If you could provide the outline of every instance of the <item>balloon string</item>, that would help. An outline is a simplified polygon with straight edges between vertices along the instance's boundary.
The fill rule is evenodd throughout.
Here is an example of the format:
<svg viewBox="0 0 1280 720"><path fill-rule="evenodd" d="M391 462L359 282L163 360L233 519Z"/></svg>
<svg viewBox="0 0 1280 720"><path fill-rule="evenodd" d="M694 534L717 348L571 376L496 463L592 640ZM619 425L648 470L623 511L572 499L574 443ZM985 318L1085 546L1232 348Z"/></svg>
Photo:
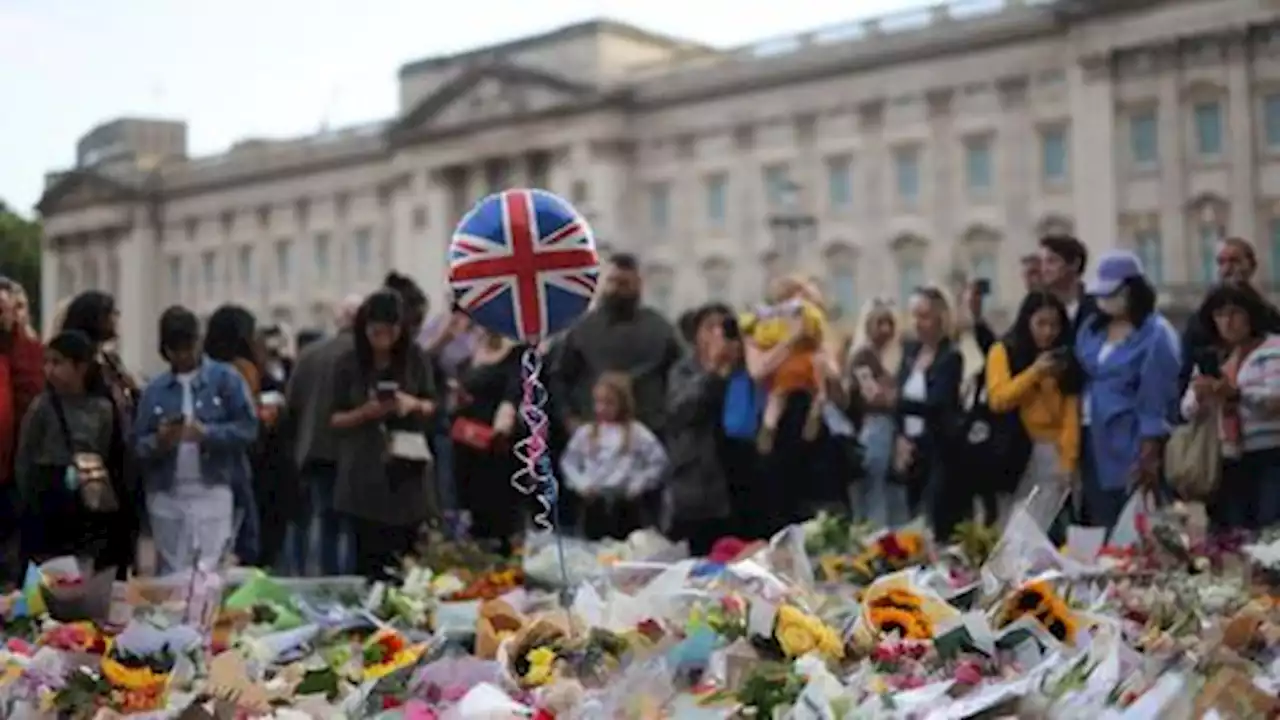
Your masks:
<svg viewBox="0 0 1280 720"><path fill-rule="evenodd" d="M549 418L546 410L549 394L541 379L542 357L534 347L525 350L522 356L523 395L519 410L521 418L528 429L528 435L516 443L512 451L521 465L512 478L512 485L520 492L535 499L542 509L534 515L535 526L553 533L563 588L568 591L569 584L561 528L558 498L559 489L549 453Z"/></svg>

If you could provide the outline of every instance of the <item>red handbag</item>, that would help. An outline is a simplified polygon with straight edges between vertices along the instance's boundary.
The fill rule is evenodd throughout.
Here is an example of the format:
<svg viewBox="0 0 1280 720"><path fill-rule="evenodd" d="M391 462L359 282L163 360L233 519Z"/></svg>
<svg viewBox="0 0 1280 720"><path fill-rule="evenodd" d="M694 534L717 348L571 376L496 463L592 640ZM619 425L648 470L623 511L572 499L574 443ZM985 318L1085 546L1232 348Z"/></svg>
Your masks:
<svg viewBox="0 0 1280 720"><path fill-rule="evenodd" d="M492 426L469 418L457 417L452 425L450 436L453 441L477 450L486 451L490 449L493 443L495 431Z"/></svg>

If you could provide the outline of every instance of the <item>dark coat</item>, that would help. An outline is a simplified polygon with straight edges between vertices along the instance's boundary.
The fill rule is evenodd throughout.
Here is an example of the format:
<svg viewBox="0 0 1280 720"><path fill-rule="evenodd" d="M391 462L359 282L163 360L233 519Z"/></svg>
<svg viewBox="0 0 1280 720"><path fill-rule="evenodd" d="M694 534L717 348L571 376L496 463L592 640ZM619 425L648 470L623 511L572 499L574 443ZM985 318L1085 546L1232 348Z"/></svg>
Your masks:
<svg viewBox="0 0 1280 720"><path fill-rule="evenodd" d="M669 466L666 487L666 504L671 523L682 523L727 517L730 511L730 500L727 483L718 453L717 441L727 383L725 379L702 368L694 356L686 356L672 368L667 385L666 413Z"/></svg>

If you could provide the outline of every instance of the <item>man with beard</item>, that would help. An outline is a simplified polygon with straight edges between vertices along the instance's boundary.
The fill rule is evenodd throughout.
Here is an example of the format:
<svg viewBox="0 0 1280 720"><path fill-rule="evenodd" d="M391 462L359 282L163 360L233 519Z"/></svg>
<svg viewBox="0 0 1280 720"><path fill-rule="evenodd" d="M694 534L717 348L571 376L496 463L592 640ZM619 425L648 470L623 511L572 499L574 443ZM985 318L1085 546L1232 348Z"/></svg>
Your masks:
<svg viewBox="0 0 1280 720"><path fill-rule="evenodd" d="M1218 283L1225 285L1250 285L1257 268L1257 260L1255 251L1251 244L1239 237L1230 237L1219 243L1215 259ZM1215 353L1208 330L1202 326L1198 311L1189 317L1182 338L1183 353L1180 380L1180 395L1184 392L1195 367L1206 355ZM1259 332L1271 333L1280 332L1280 311L1268 301L1266 326Z"/></svg>
<svg viewBox="0 0 1280 720"><path fill-rule="evenodd" d="M43 389L43 347L38 336L31 335L19 320L18 298L21 288L7 278L0 278L0 585L8 580L19 580L15 547L11 541L16 539L19 499L14 480L14 454L20 425L29 405Z"/></svg>
<svg viewBox="0 0 1280 720"><path fill-rule="evenodd" d="M666 423L665 412L666 385L669 371L681 355L680 342L673 327L657 312L641 305L641 281L636 258L629 254L617 254L611 258L601 294L599 307L588 312L564 337L557 349L549 378L553 392L562 404L569 433L592 417L592 387L603 372L623 372L631 377L635 399L637 419L662 438Z"/></svg>

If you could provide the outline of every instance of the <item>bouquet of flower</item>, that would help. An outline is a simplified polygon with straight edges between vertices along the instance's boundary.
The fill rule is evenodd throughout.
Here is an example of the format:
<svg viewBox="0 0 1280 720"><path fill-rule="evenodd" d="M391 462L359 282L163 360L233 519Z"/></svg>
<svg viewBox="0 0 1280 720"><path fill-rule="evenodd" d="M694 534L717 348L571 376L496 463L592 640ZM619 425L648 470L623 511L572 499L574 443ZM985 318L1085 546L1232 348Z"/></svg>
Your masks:
<svg viewBox="0 0 1280 720"><path fill-rule="evenodd" d="M835 662L844 658L844 645L838 633L819 618L791 604L784 604L779 607L775 618L772 638L784 658L796 659L813 652L820 654L826 660Z"/></svg>
<svg viewBox="0 0 1280 720"><path fill-rule="evenodd" d="M169 685L176 662L176 654L167 647L145 654L133 654L113 644L101 663L102 677L109 688L108 705L121 713L149 712L162 709L167 706Z"/></svg>
<svg viewBox="0 0 1280 720"><path fill-rule="evenodd" d="M44 632L39 639L38 644L67 652L101 655L105 654L107 647L107 639L94 623L84 621L55 625Z"/></svg>
<svg viewBox="0 0 1280 720"><path fill-rule="evenodd" d="M362 648L363 677L366 681L379 679L391 673L414 664L421 658L426 648L425 644L410 645L404 637L390 628L382 628L367 639Z"/></svg>
<svg viewBox="0 0 1280 720"><path fill-rule="evenodd" d="M1041 580L1026 583L1008 595L998 609L995 624L997 628L1004 628L1025 616L1034 617L1037 622L1058 641L1068 644L1074 643L1079 623L1077 614L1055 591L1049 582Z"/></svg>
<svg viewBox="0 0 1280 720"><path fill-rule="evenodd" d="M880 638L896 636L901 639L920 640L932 639L938 627L960 618L959 611L929 589L917 583L915 577L910 572L899 572L880 578L867 588L863 595L861 609L852 629L854 642L864 649L872 647Z"/></svg>

